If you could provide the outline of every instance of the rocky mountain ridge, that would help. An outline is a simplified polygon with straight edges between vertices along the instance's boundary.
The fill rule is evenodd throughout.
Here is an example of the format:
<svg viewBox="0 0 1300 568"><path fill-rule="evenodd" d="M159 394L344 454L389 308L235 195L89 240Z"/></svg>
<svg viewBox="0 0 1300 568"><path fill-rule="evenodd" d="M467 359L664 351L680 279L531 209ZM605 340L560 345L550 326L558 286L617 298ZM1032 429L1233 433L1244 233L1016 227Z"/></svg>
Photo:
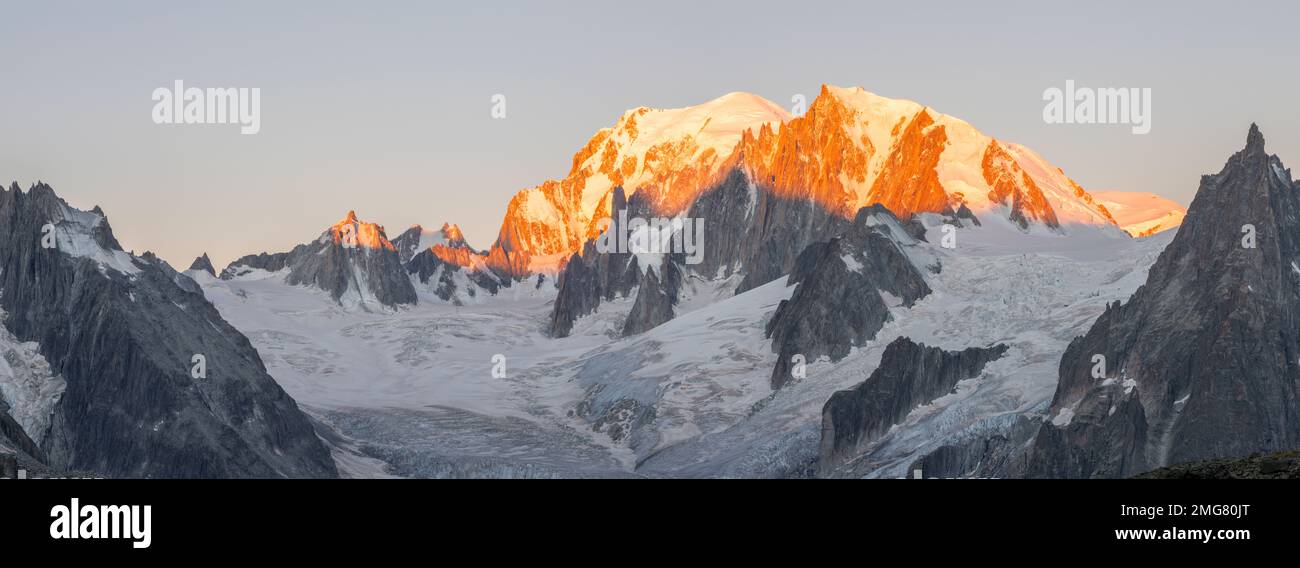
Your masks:
<svg viewBox="0 0 1300 568"><path fill-rule="evenodd" d="M260 357L244 335L230 325L206 299L197 284L151 254L136 256L122 251L102 210L81 211L67 205L47 184L37 184L24 193L16 184L0 193L0 306L6 333L35 350L48 368L22 383L7 383L5 399L27 391L25 413L42 431L25 433L38 444L47 464L58 469L95 472L124 477L336 477L335 463L307 417L266 372ZM62 381L61 390L49 391L39 381ZM26 355L26 363L37 362L36 355Z"/></svg>

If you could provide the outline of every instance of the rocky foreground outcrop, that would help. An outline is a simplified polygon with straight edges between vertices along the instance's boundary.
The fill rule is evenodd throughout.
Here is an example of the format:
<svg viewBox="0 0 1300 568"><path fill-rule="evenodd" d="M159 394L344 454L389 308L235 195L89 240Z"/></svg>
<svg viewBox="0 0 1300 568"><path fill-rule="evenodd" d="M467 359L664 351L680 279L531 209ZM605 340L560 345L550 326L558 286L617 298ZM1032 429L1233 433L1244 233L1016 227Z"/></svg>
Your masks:
<svg viewBox="0 0 1300 568"><path fill-rule="evenodd" d="M1060 362L1060 383L1050 407L1050 423L1041 427L1029 458L1027 475L1049 477L1127 477L1167 465L1216 458L1227 458L1300 447L1300 225L1300 189L1277 157L1267 154L1262 133L1252 124L1245 148L1231 157L1219 174L1204 176L1181 229L1151 268L1146 282L1127 303L1110 305L1085 336L1073 340Z"/></svg>
<svg viewBox="0 0 1300 568"><path fill-rule="evenodd" d="M9 407L4 401L0 399L0 479L16 479L22 471L27 478L76 477L96 477L96 475L78 474L52 468L46 464L50 460L39 447L35 441L31 439L13 417L8 413Z"/></svg>
<svg viewBox="0 0 1300 568"><path fill-rule="evenodd" d="M798 286L789 300L782 301L765 329L779 358L771 379L772 388L780 388L791 380L795 355L801 355L807 363L825 355L836 362L872 338L890 318L891 304L909 308L931 291L921 272L900 246L899 240L912 239L900 222L884 207L877 205L861 209L847 232L841 236L808 245L800 255L786 282Z"/></svg>
<svg viewBox="0 0 1300 568"><path fill-rule="evenodd" d="M917 343L901 336L886 347L879 366L868 379L849 390L836 392L824 405L818 471L826 474L860 454L918 407L954 391L959 381L978 377L989 362L1002 356L1009 347L1000 344L985 348L974 347L959 351L947 351Z"/></svg>
<svg viewBox="0 0 1300 568"><path fill-rule="evenodd" d="M329 451L318 438L308 418L267 373L259 355L245 336L226 322L193 282L151 255L136 257L122 251L102 211L73 210L42 183L23 193L16 185L0 194L0 307L5 314L3 325L20 342L36 342L51 372L67 382L42 433L27 433L40 444L50 466L61 470L94 472L116 477L332 477L338 475Z"/></svg>
<svg viewBox="0 0 1300 568"><path fill-rule="evenodd" d="M1300 479L1300 449L1232 459L1215 459L1176 465L1158 469L1135 476L1144 479Z"/></svg>
<svg viewBox="0 0 1300 568"><path fill-rule="evenodd" d="M48 459L44 453L30 437L21 425L9 414L10 405L0 396L0 453L7 453L11 455L15 455L20 452L38 461L44 462Z"/></svg>
<svg viewBox="0 0 1300 568"><path fill-rule="evenodd" d="M16 454L0 450L0 479L12 479L17 476L19 467Z"/></svg>

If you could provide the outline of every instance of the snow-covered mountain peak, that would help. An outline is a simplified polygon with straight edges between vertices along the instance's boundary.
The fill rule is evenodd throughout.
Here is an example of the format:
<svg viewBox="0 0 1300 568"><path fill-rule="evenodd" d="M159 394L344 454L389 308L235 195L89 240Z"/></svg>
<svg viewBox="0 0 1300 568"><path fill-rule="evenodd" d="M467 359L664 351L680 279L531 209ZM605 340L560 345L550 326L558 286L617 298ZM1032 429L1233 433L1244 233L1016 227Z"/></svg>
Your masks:
<svg viewBox="0 0 1300 568"><path fill-rule="evenodd" d="M732 92L702 104L683 108L659 109L641 107L629 111L622 116L609 138L624 156L643 156L657 145L687 138L694 140L696 152L692 156L699 157L709 151L726 156L734 149L743 132L762 124L779 124L790 119L790 114L779 105L751 93Z"/></svg>
<svg viewBox="0 0 1300 568"><path fill-rule="evenodd" d="M992 212L1012 218L1024 228L1035 222L1053 228L1063 224L1113 225L1109 213L1061 171L1027 148L988 137L967 122L908 100L886 98L859 87L847 88L825 85L804 116L790 120L779 132L759 129L742 137L740 161L755 180L772 185L781 194L814 199L828 209L848 215L864 206L880 202L903 219L912 213L953 211L964 204L977 214Z"/></svg>
<svg viewBox="0 0 1300 568"><path fill-rule="evenodd" d="M625 113L613 128L600 130L575 157L569 177L581 179L582 211L589 216L594 214L602 201L606 201L614 186L624 186L629 196L645 187L653 186L670 214L684 207L717 172L722 163L736 147L743 133L765 124L776 126L792 118L787 111L771 101L750 93L732 92L699 105L669 109L636 108Z"/></svg>
<svg viewBox="0 0 1300 568"><path fill-rule="evenodd" d="M108 230L106 217L101 213L94 211L82 211L64 204L62 208L62 218L55 222L56 245L59 250L75 257L83 257L93 259L102 266L126 274L136 274L140 269L133 263L134 257L113 244L106 246L95 234L102 230Z"/></svg>
<svg viewBox="0 0 1300 568"><path fill-rule="evenodd" d="M824 84L817 99L830 97L853 111L861 122L872 123L884 121L891 128L900 118L911 117L926 109L925 105L906 99L888 98L867 90L860 86L848 88Z"/></svg>
<svg viewBox="0 0 1300 568"><path fill-rule="evenodd" d="M397 250L387 238L383 227L377 224L360 221L354 211L350 210L344 218L332 226L321 237L322 242L329 240L334 244L349 248Z"/></svg>
<svg viewBox="0 0 1300 568"><path fill-rule="evenodd" d="M600 130L574 157L568 177L521 191L512 199L488 262L498 273L519 275L555 269L597 234L601 220L610 215L612 189L622 186L629 197L638 193L654 215L671 216L687 210L704 191L714 188L731 172L742 170L754 184L783 198L812 201L831 214L849 221L864 206L880 203L903 220L916 213L952 214L965 208L977 215L992 215L1012 220L1022 231L1041 230L1069 232L1070 226L1089 225L1120 233L1109 211L1062 171L1028 148L990 137L963 120L936 111L914 101L884 97L863 89L824 85L803 116L794 117L774 103L748 93L731 93L697 106L674 109L636 108L624 114L613 127Z"/></svg>
<svg viewBox="0 0 1300 568"><path fill-rule="evenodd" d="M412 226L392 240L392 244L396 248L403 263L407 262L422 252L433 249L438 249L444 252L441 256L449 256L445 253L454 252L466 258L484 256L469 246L461 229L456 224L444 222L440 229L428 229L418 224ZM468 267L470 263L458 263Z"/></svg>
<svg viewBox="0 0 1300 568"><path fill-rule="evenodd" d="M1093 193L1096 199L1110 211L1122 229L1134 237L1144 237L1180 226L1186 215L1186 208L1171 200L1153 193L1143 192L1099 191Z"/></svg>
<svg viewBox="0 0 1300 568"><path fill-rule="evenodd" d="M745 132L763 127L776 128L791 117L782 107L750 93L730 93L699 105L673 109L635 108L624 113L612 127L599 130L573 158L569 175L519 192L510 202L492 257L492 265L511 274L553 269L586 241L598 235L598 222L609 215L610 198L615 187L624 187L629 196L642 189L654 190L656 210L669 215L685 209L701 191L715 181Z"/></svg>
<svg viewBox="0 0 1300 568"><path fill-rule="evenodd" d="M141 270L135 264L136 257L122 249L115 237L104 212L97 206L88 211L78 209L69 205L55 194L53 188L42 182L35 183L25 194L15 181L7 191L0 185L0 201L11 200L20 203L27 200L31 206L28 211L38 212L29 220L43 244L51 240L55 249L74 257L91 259L101 267L101 271L110 269L128 275L136 274ZM46 231L46 225L52 226L52 231Z"/></svg>
<svg viewBox="0 0 1300 568"><path fill-rule="evenodd" d="M448 244L463 246L467 246L467 242L461 229L458 225L445 222L439 232Z"/></svg>

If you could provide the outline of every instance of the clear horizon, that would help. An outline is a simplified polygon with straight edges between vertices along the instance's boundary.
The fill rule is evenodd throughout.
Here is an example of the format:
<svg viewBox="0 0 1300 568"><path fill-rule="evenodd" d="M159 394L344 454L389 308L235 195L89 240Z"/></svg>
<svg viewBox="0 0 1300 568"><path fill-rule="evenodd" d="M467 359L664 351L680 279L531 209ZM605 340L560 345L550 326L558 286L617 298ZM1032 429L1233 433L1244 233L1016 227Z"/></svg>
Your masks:
<svg viewBox="0 0 1300 568"><path fill-rule="evenodd" d="M1187 205L1202 175L1215 172L1244 142L1249 123L1258 122L1271 152L1293 165L1300 162L1300 114L1295 111L1294 32L1300 7L1282 2L1247 2L1230 13L1201 2L1138 6L1108 1L1070 10L1024 2L923 8L893 5L846 8L769 2L751 2L746 10L696 3L659 2L654 9L601 4L456 6L385 2L377 5L237 2L214 6L179 6L155 1L117 5L53 2L7 6L0 28L0 71L8 80L0 107L0 179L27 187L41 179L77 208L103 207L124 249L155 252L181 270L205 251L219 269L243 254L284 251L314 238L349 211L386 227L390 239L414 223L430 228L456 222L476 249L491 246L511 197L518 191L566 175L572 157L597 130L611 126L625 110L641 106L667 108L697 105L734 90L754 93L787 108L796 93L812 101L822 83L863 88L888 97L910 99L968 122L989 136L1030 146L1089 190L1149 191ZM1127 126L1045 124L1042 92L1069 81L1090 87L1150 88L1154 92L1151 133L1134 136ZM151 93L180 79L196 87L259 88L262 96L260 133L242 136L235 125L155 125ZM492 96L501 93L509 100L506 120L491 119Z"/></svg>

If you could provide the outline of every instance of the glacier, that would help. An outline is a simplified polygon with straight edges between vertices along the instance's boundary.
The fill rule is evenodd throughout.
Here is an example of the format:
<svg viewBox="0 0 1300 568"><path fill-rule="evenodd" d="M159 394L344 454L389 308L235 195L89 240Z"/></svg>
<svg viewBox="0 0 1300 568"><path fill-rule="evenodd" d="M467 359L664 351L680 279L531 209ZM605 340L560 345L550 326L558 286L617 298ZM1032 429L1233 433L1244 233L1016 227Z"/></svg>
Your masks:
<svg viewBox="0 0 1300 568"><path fill-rule="evenodd" d="M1172 237L1173 230L1140 240L1081 225L1067 233L1023 232L1010 221L990 215L983 226L958 230L955 250L921 242L912 252L920 265L943 266L927 278L934 292L911 308L891 304L892 318L875 338L837 362L809 361L806 377L774 392L768 382L776 359L763 328L779 303L793 293L783 278L735 295L737 279L689 278L677 318L637 336L621 338L619 331L636 294L603 303L597 312L577 320L570 337L552 338L543 333L556 292L554 286L515 286L466 306L421 297L417 304L382 313L348 310L317 289L286 285L283 273L260 272L228 280L199 278L205 295L255 346L271 374L314 419L330 427L343 441L334 445L340 471L363 477L800 477L814 474L823 403L835 392L863 381L877 366L885 346L900 335L949 350L1004 342L1012 347L978 379L963 381L954 392L914 411L874 445L849 472L856 477L902 477L912 461L939 447L1007 430L1019 416L1041 420L1056 387L1057 365L1068 343L1101 314L1107 303L1127 299L1145 279L1147 269ZM921 216L932 236L942 217Z"/></svg>

